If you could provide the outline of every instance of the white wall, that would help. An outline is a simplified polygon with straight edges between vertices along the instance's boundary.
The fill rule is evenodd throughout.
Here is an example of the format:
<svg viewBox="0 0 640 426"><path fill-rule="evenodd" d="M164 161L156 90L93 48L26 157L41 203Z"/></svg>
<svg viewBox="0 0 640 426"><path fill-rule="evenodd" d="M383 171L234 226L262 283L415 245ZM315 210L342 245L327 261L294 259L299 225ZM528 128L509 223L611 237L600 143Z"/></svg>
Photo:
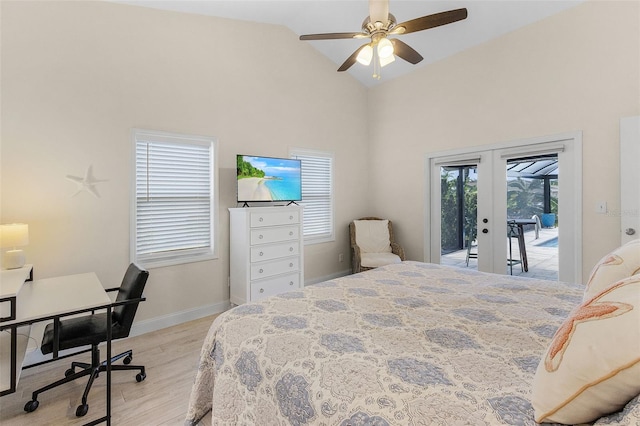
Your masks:
<svg viewBox="0 0 640 426"><path fill-rule="evenodd" d="M611 211L620 211L619 158L619 118L640 114L640 2L591 1L402 77L370 89L371 169L379 171L370 175L371 183L378 190L372 191L373 213L394 220L394 228L410 259L423 260L424 211L424 154L458 148L484 145L575 131L583 131L583 276L585 280L593 264L620 242L620 218L615 215L595 214L596 201L606 200Z"/></svg>
<svg viewBox="0 0 640 426"><path fill-rule="evenodd" d="M639 4L635 2L589 2L396 80L367 90L347 74L336 73L334 65L285 28L99 2L0 2L1 40L0 222L28 222L31 242L26 251L29 262L36 264L36 278L96 270L105 286L117 285L129 260L130 127L215 136L220 140L220 259L153 270L138 320L147 320L228 302L228 207L235 206L235 153L286 156L290 147L330 150L336 154L336 242L305 247L306 281L313 281L348 270L348 263L337 263L338 252L349 258L347 226L351 219L371 214L391 218L410 259L423 260L424 155L429 152L581 130L584 144L583 253L584 277L597 259L619 243L619 217L595 214L593 207L597 200L607 200L610 210L619 209L618 154L618 118L640 114ZM109 180L98 185L101 199L84 192L71 198L76 188L64 175L81 175L92 164L96 178Z"/></svg>
<svg viewBox="0 0 640 426"><path fill-rule="evenodd" d="M366 89L348 75L336 73L334 65L284 27L176 13L103 2L1 2L1 103L1 222L24 222L30 225L30 244L26 249L28 263L34 263L36 278L95 271L105 286L118 286L129 260L129 231L131 163L130 129L134 127L212 136L219 139L219 254L218 260L152 269L146 291L147 301L141 305L137 320L146 320L228 303L229 207L235 207L235 154L287 156L290 146L334 151L338 184L335 189L337 242L305 247L306 279L314 281L349 269L348 262L338 263L338 253L349 254L347 227L350 219L366 214L367 161L360 153L366 150L366 139L361 130L366 128ZM101 198L84 192L72 197L77 188L65 175L82 176L91 164L96 178L108 180L97 185Z"/></svg>

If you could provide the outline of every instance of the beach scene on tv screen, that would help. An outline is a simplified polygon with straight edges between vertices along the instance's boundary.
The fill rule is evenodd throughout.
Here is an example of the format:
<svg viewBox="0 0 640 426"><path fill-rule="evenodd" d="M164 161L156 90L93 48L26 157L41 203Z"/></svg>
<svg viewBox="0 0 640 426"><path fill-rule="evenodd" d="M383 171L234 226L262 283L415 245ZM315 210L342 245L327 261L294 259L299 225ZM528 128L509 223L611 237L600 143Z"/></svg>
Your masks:
<svg viewBox="0 0 640 426"><path fill-rule="evenodd" d="M238 155L237 160L237 201L296 201L301 199L300 161L296 160Z"/></svg>

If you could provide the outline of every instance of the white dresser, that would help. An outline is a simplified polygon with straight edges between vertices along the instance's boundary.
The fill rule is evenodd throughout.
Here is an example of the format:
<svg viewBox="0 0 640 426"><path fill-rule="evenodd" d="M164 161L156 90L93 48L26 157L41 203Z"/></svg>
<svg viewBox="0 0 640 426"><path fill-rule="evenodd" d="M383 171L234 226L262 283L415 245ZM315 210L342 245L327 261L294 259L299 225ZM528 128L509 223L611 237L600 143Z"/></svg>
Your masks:
<svg viewBox="0 0 640 426"><path fill-rule="evenodd" d="M303 287L304 279L302 215L302 206L287 206L230 208L230 302L236 305L257 300L292 289Z"/></svg>

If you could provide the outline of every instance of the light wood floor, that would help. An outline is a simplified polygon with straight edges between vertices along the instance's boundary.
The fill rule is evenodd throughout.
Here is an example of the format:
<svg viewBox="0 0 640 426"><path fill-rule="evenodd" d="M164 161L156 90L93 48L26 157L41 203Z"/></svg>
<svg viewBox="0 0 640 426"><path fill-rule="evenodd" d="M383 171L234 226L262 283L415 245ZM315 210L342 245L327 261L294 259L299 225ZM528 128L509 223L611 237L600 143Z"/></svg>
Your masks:
<svg viewBox="0 0 640 426"><path fill-rule="evenodd" d="M215 316L211 316L139 336L112 342L113 355L133 348L134 357L132 364L145 365L147 378L138 384L135 379L136 372L118 371L112 373L112 425L183 425L201 347L207 332ZM38 409L30 414L23 411L24 404L31 399L31 391L63 377L71 361L90 362L90 352L23 371L16 393L0 398L0 422L3 426L18 425L80 425L105 415L106 375L102 373L93 384L88 401L89 413L81 418L74 416L86 383L86 377L40 394ZM210 414L200 423L204 426L211 425ZM101 354L103 359L107 349L103 349Z"/></svg>

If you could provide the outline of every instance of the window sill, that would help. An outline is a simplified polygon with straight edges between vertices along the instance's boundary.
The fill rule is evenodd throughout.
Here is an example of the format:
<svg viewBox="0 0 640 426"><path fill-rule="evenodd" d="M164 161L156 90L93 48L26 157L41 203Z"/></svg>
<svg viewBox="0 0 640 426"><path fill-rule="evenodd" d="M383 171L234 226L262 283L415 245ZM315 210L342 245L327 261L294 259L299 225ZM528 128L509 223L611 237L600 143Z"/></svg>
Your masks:
<svg viewBox="0 0 640 426"><path fill-rule="evenodd" d="M136 259L135 262L141 266L147 269L151 269L165 267L198 262L213 260L216 260L220 257L212 253L204 255L196 255L185 257L176 257L161 259Z"/></svg>

